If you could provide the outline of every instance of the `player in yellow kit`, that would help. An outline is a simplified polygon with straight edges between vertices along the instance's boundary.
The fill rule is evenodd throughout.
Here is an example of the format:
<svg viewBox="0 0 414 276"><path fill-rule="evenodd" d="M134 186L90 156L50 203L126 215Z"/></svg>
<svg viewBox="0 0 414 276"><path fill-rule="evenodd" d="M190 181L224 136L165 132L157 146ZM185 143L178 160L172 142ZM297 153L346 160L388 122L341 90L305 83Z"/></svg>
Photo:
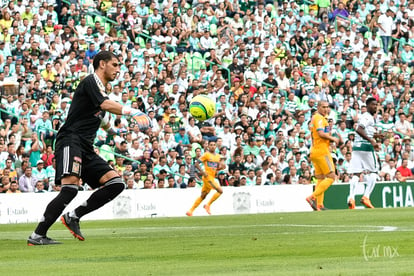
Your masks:
<svg viewBox="0 0 414 276"><path fill-rule="evenodd" d="M211 190L215 188L216 192L210 200L204 207L208 214L211 215L210 206L223 192L221 187L215 178L217 172L225 167L220 164L220 155L215 153L216 147L216 141L209 141L208 146L208 152L204 153L200 158L199 161L203 163L204 167L204 170L202 170L199 164L195 162L195 166L202 174L202 178L203 184L201 194L196 200L191 208L186 214L188 216L192 216L193 212L201 203L206 197Z"/></svg>
<svg viewBox="0 0 414 276"><path fill-rule="evenodd" d="M315 190L306 200L315 211L319 210L323 205L323 197L324 193L334 181L336 177L334 164L330 152L330 141L339 144L340 142L340 138L333 137L326 117L329 111L329 104L325 101L320 101L317 107L317 111L312 118L310 127L312 135L312 144L310 152L310 158L315 170L314 172L317 183Z"/></svg>

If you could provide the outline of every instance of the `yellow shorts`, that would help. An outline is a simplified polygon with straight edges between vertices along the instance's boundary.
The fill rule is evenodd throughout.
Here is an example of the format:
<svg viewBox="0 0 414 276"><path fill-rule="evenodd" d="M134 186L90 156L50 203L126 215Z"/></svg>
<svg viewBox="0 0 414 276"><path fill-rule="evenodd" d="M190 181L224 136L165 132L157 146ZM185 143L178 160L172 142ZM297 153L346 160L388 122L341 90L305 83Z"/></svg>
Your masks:
<svg viewBox="0 0 414 276"><path fill-rule="evenodd" d="M215 178L212 176L208 176L206 177L202 177L203 184L202 188L202 192L204 192L208 193L213 189L219 185Z"/></svg>
<svg viewBox="0 0 414 276"><path fill-rule="evenodd" d="M312 155L311 154L310 159L315 169L315 175L325 175L335 171L335 167L332 158L330 154L326 154L324 155Z"/></svg>

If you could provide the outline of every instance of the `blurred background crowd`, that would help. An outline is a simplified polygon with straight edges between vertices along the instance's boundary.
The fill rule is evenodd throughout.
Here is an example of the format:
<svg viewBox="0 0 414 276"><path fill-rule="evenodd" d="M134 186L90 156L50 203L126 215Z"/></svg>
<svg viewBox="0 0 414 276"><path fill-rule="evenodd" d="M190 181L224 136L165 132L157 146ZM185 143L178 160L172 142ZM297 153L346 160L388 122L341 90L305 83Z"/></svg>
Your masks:
<svg viewBox="0 0 414 276"><path fill-rule="evenodd" d="M119 58L121 69L120 77L106 87L109 98L146 112L152 118L154 127L142 133L133 123L121 116L113 116L113 124L118 134L110 137L102 128L96 135L96 151L120 173L129 189L198 186L200 174L193 165L206 148L206 141L217 138L217 150L227 167L216 176L222 186L239 186L313 183L312 175L313 169L308 157L311 140L308 124L319 100L329 101L331 108L329 122L335 135L342 137L344 144L340 147L332 146L332 154L337 165L338 182L348 182L347 172L355 136L354 129L360 115L366 111L365 100L373 96L380 102L376 120L378 129L386 134L377 157L381 165L380 178L386 181L403 180L412 176L414 153L412 143L414 102L412 96L413 90L414 2L405 0L379 0L349 1L325 0L273 1L219 0L100 1L84 0L56 1L18 0L1 2L0 35L0 72L1 96L0 147L1 192L41 192L59 190L54 184L54 140L56 132L65 121L73 94L80 80L94 71L91 65L94 56L102 49L113 51ZM216 103L216 116L208 121L198 122L189 115L188 103L197 94L208 94ZM83 183L83 189L88 189L87 183Z"/></svg>

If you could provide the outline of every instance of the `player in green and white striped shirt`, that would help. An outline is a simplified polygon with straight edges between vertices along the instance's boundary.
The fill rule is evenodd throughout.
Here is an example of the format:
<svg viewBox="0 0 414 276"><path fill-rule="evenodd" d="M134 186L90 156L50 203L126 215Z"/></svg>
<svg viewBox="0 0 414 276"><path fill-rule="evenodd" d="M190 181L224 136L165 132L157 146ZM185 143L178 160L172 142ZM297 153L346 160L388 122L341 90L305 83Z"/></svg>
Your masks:
<svg viewBox="0 0 414 276"><path fill-rule="evenodd" d="M379 168L375 151L380 150L380 144L375 141L378 136L376 132L374 115L377 111L378 103L375 98L370 98L366 100L367 112L363 113L359 118L356 130L356 137L353 146L352 158L350 164L348 172L353 174L352 178L350 181L350 192L348 202L349 209L355 209L355 194L361 173L365 173L366 181L366 186L364 194L361 200L362 204L369 208L374 208L370 200L370 195L374 188L376 182L378 169Z"/></svg>

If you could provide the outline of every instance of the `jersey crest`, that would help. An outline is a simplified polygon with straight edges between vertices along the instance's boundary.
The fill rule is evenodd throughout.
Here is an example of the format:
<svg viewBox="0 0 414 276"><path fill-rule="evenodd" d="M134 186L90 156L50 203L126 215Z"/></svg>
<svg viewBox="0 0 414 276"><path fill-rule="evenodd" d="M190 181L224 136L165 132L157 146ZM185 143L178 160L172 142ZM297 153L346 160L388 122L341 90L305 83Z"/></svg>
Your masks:
<svg viewBox="0 0 414 276"><path fill-rule="evenodd" d="M207 161L207 166L211 168L217 168L218 167L218 163L217 162Z"/></svg>
<svg viewBox="0 0 414 276"><path fill-rule="evenodd" d="M93 115L101 120L105 117L105 113L107 112L104 111L99 111Z"/></svg>

